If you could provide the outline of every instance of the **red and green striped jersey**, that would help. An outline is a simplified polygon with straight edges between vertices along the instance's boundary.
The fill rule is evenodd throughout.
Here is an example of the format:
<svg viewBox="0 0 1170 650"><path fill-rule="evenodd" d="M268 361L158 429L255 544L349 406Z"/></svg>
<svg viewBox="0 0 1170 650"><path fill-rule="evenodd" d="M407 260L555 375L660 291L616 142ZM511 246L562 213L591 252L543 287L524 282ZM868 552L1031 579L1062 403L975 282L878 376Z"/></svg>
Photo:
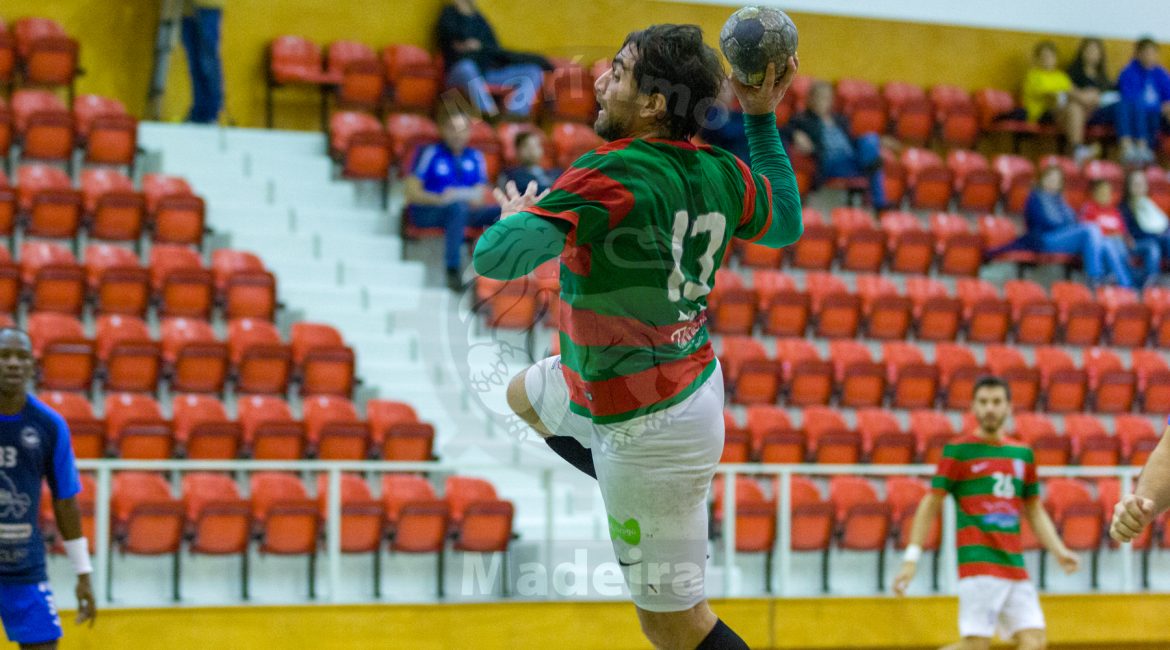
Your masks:
<svg viewBox="0 0 1170 650"><path fill-rule="evenodd" d="M571 227L560 259L561 307L559 312L561 364L570 392L572 411L600 423L618 422L666 408L685 399L709 377L716 365L706 326L707 299L732 237L756 241L768 231L772 217L771 187L767 179L724 150L677 141L646 139L626 139L611 142L579 158L557 181L549 194L527 212L549 219L567 222Z"/></svg>
<svg viewBox="0 0 1170 650"><path fill-rule="evenodd" d="M1024 501L1039 496L1039 487L1032 449L1015 439L991 442L973 435L967 435L946 446L932 482L932 489L953 494L957 503L957 541L960 578L976 576L991 576L1015 580L1027 580L1028 576L1021 553L1020 520Z"/></svg>

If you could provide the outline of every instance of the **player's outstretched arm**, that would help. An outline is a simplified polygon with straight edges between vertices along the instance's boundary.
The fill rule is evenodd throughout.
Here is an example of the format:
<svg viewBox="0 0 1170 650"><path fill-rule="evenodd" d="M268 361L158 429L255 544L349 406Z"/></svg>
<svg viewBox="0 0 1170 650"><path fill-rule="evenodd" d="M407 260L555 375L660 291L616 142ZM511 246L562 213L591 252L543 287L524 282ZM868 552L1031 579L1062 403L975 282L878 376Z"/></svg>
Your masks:
<svg viewBox="0 0 1170 650"><path fill-rule="evenodd" d="M896 595L903 596L916 574L917 566L922 550L922 545L926 539L933 523L939 516L942 505L943 494L938 491L931 491L922 500L917 507L913 521L910 537L903 563L893 583L893 589Z"/></svg>
<svg viewBox="0 0 1170 650"><path fill-rule="evenodd" d="M1044 508L1039 497L1032 497L1024 500L1024 513L1032 527L1038 539L1045 548L1055 556L1063 570L1067 573L1072 573L1078 570L1080 565L1080 556L1068 549L1059 535L1050 517Z"/></svg>
<svg viewBox="0 0 1170 650"><path fill-rule="evenodd" d="M1140 535L1145 527L1151 524L1156 517L1170 506L1170 448L1166 438L1170 431L1169 425L1163 433L1162 438L1150 456L1141 474L1134 494L1124 496L1115 508L1110 529L1111 537L1120 542L1129 542Z"/></svg>
<svg viewBox="0 0 1170 650"><path fill-rule="evenodd" d="M88 621L91 627L96 619L96 605L90 575L92 568L89 556L87 539L83 536L80 511L76 497L53 500L53 508L58 528L62 536L68 557L78 577L76 592L78 607L76 622L80 624Z"/></svg>

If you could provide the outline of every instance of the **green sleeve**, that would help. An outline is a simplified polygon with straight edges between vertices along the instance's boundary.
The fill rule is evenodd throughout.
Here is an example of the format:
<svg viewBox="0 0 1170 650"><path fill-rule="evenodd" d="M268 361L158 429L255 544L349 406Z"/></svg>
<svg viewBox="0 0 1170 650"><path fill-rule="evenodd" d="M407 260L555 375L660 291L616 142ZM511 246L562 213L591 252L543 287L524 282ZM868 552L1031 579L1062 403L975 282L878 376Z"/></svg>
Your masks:
<svg viewBox="0 0 1170 650"><path fill-rule="evenodd" d="M779 248L796 242L803 233L802 205L794 171L782 144L773 114L760 115L745 115L745 127L751 156L753 177L766 179L766 183L758 183L758 187L771 187L771 216L765 231L756 243L773 248Z"/></svg>
<svg viewBox="0 0 1170 650"><path fill-rule="evenodd" d="M479 275L498 280L511 280L528 274L541 264L558 256L564 247L567 232L572 226L567 222L551 220L525 212L501 220L486 230L477 242L473 256L473 266Z"/></svg>

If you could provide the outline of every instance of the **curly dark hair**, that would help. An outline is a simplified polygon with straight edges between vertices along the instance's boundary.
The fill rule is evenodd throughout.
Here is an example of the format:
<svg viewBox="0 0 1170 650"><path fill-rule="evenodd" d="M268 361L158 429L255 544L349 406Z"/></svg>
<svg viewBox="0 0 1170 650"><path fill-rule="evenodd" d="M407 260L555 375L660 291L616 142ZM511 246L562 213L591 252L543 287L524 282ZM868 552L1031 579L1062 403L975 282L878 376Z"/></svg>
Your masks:
<svg viewBox="0 0 1170 650"><path fill-rule="evenodd" d="M686 140L698 133L710 107L716 103L725 75L721 60L715 50L704 43L702 29L695 25L658 24L629 34L621 47L632 46L636 54L632 74L639 92L645 94L662 94L666 99L666 110L663 119L667 137L676 140Z"/></svg>

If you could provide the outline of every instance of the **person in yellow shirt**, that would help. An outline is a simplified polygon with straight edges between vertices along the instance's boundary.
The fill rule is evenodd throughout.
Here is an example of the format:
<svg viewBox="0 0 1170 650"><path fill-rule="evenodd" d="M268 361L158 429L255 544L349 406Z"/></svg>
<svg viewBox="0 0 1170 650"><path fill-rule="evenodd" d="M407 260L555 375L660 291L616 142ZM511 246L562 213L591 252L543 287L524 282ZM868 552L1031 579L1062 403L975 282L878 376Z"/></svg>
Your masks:
<svg viewBox="0 0 1170 650"><path fill-rule="evenodd" d="M182 40L186 51L191 80L193 102L187 117L188 122L209 124L217 122L224 103L224 91L222 65L220 53L220 41L223 7L225 0L184 0L184 15L181 26Z"/></svg>
<svg viewBox="0 0 1170 650"><path fill-rule="evenodd" d="M1021 96L1021 101L1028 122L1048 124L1054 123L1061 126L1067 139L1067 144L1078 164L1097 155L1098 151L1084 142L1085 126L1089 112L1088 107L1090 98L1087 92L1076 88L1068 74L1058 67L1058 54L1055 44L1050 41L1042 41L1035 46L1033 53L1033 65L1025 76Z"/></svg>

